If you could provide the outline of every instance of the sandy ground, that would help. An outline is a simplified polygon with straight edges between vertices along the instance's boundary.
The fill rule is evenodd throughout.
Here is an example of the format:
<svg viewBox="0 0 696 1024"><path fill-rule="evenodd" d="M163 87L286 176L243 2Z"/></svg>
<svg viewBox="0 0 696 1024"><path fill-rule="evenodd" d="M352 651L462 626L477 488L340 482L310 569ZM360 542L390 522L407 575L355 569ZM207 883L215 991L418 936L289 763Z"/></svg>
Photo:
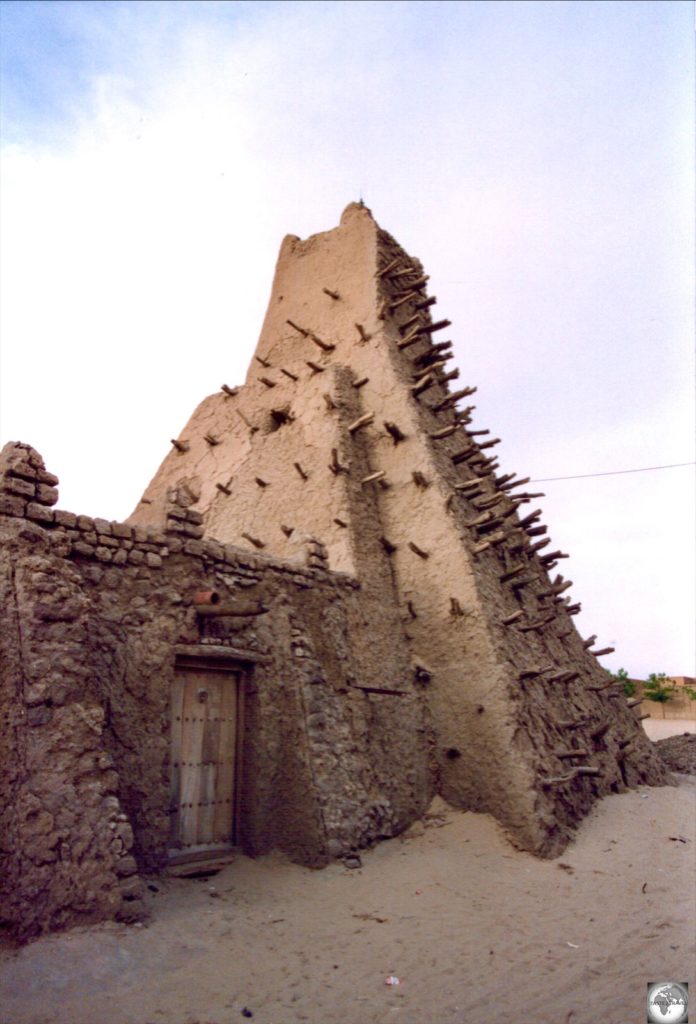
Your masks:
<svg viewBox="0 0 696 1024"><path fill-rule="evenodd" d="M156 879L150 923L139 926L100 925L44 938L20 950L0 953L0 1021L5 1024L227 1024L251 1018L260 1024L387 1024L483 1024L490 1021L522 1021L549 1024L643 1024L647 981L688 981L696 998L696 833L696 775L680 775L677 788L643 789L602 800L560 861L541 861L513 849L490 817L453 811L438 801L425 821L364 855L360 870L334 865L322 871L305 870L274 855L254 862L242 857L211 880ZM399 977L399 985L384 984L390 973Z"/></svg>

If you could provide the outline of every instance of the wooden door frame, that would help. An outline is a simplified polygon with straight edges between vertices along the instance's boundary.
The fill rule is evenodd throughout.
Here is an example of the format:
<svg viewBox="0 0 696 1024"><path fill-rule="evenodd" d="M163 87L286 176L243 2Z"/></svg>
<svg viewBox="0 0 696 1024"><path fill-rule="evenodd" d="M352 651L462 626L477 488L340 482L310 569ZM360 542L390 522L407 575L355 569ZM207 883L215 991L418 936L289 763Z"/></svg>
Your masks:
<svg viewBox="0 0 696 1024"><path fill-rule="evenodd" d="M271 660L263 655L217 645L176 645L173 669L173 678L181 670L190 669L194 671L237 675L237 688L234 769L234 779L232 833L230 844L232 849L238 846L241 829L241 819L244 735L244 710L247 684L252 676L254 662ZM195 860L205 864L206 859L219 859L221 852L210 851L210 858L206 858L205 853L200 851ZM176 858L176 862L183 863L183 859ZM170 745L172 723L170 720Z"/></svg>

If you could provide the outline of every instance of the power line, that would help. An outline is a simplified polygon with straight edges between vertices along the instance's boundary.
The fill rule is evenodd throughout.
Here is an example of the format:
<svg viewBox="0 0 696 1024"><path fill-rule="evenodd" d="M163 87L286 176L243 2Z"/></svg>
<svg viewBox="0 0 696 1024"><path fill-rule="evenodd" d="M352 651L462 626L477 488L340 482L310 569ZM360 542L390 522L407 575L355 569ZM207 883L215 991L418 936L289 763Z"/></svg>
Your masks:
<svg viewBox="0 0 696 1024"><path fill-rule="evenodd" d="M688 462L686 463L674 464L632 469L575 475L550 478L534 478L529 482L547 482L578 479L643 472L690 466L696 465L696 462Z"/></svg>

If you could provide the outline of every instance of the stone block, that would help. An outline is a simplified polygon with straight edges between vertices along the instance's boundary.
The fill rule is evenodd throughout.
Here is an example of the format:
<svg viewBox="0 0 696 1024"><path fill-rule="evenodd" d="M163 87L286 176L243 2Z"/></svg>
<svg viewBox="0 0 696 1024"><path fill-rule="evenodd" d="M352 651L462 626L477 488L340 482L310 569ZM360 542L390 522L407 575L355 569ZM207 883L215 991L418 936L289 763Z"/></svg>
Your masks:
<svg viewBox="0 0 696 1024"><path fill-rule="evenodd" d="M28 518L39 522L48 523L54 523L55 514L53 510L39 504L31 502L27 504L26 514Z"/></svg>
<svg viewBox="0 0 696 1024"><path fill-rule="evenodd" d="M190 523L196 525L202 525L204 521L203 514L198 511L190 508L186 510L186 520Z"/></svg>
<svg viewBox="0 0 696 1024"><path fill-rule="evenodd" d="M145 563L150 567L154 568L161 567L163 563L162 558L157 554L153 552L147 552L145 555Z"/></svg>
<svg viewBox="0 0 696 1024"><path fill-rule="evenodd" d="M41 705L34 707L28 707L26 714L27 726L35 727L47 724L50 722L53 716L53 709L45 705Z"/></svg>
<svg viewBox="0 0 696 1024"><path fill-rule="evenodd" d="M7 493L18 495L28 498L33 498L36 493L36 486L34 482L23 479L11 477L7 476L2 480L2 489Z"/></svg>
<svg viewBox="0 0 696 1024"><path fill-rule="evenodd" d="M179 520L168 518L166 526L166 530L167 534L182 535L186 534L187 524Z"/></svg>
<svg viewBox="0 0 696 1024"><path fill-rule="evenodd" d="M77 526L80 531L86 532L90 531L94 531L94 520L90 517L83 515L79 515L77 519Z"/></svg>
<svg viewBox="0 0 696 1024"><path fill-rule="evenodd" d="M71 550L73 554L82 555L88 557L93 557L95 549L94 546L83 541L74 541Z"/></svg>
<svg viewBox="0 0 696 1024"><path fill-rule="evenodd" d="M127 524L116 522L111 522L111 531L113 536L118 538L131 540L133 536L133 528Z"/></svg>
<svg viewBox="0 0 696 1024"><path fill-rule="evenodd" d="M172 553L180 553L183 548L183 541L177 537L170 537L167 542L167 546L168 550Z"/></svg>
<svg viewBox="0 0 696 1024"><path fill-rule="evenodd" d="M191 555L201 557L204 553L204 544L199 540L190 539L185 542L183 548L184 552Z"/></svg>
<svg viewBox="0 0 696 1024"><path fill-rule="evenodd" d="M128 559L128 553L125 549L120 549L115 551L113 556L112 563L117 565L121 565L126 563Z"/></svg>
<svg viewBox="0 0 696 1024"><path fill-rule="evenodd" d="M77 523L77 516L71 512L60 510L55 510L54 517L56 523L67 528L74 528Z"/></svg>
<svg viewBox="0 0 696 1024"><path fill-rule="evenodd" d="M121 878L127 878L137 873L137 864L134 858L130 855L127 855L120 857L116 865L116 873Z"/></svg>
<svg viewBox="0 0 696 1024"><path fill-rule="evenodd" d="M128 555L128 562L135 565L139 565L143 563L145 559L145 554L141 551L135 548L130 551Z"/></svg>
<svg viewBox="0 0 696 1024"><path fill-rule="evenodd" d="M99 535L99 543L104 546L111 548L119 548L119 543L118 539L112 536L103 535Z"/></svg>
<svg viewBox="0 0 696 1024"><path fill-rule="evenodd" d="M53 487L57 487L59 483L59 478L54 474L42 469L37 471L37 478L39 482L49 485Z"/></svg>
<svg viewBox="0 0 696 1024"><path fill-rule="evenodd" d="M144 894L144 887L140 878L136 874L131 876L122 878L119 882L119 888L124 899L128 901L141 899Z"/></svg>
<svg viewBox="0 0 696 1024"><path fill-rule="evenodd" d="M94 518L94 528L98 534L106 535L111 536L111 524L110 522L100 518Z"/></svg>
<svg viewBox="0 0 696 1024"><path fill-rule="evenodd" d="M36 497L39 502L47 506L54 506L58 500L59 494L57 489L46 484L40 483L36 485Z"/></svg>
<svg viewBox="0 0 696 1024"><path fill-rule="evenodd" d="M95 550L94 554L97 559L102 562L112 562L113 553L111 549L103 545L99 545Z"/></svg>
<svg viewBox="0 0 696 1024"><path fill-rule="evenodd" d="M0 514L23 517L25 515L26 503L21 497L0 493Z"/></svg>
<svg viewBox="0 0 696 1024"><path fill-rule="evenodd" d="M187 510L175 506L171 506L167 508L167 519L174 519L182 522L187 520Z"/></svg>
<svg viewBox="0 0 696 1024"><path fill-rule="evenodd" d="M184 526L184 532L186 536L191 537L195 539L199 539L203 537L204 532L202 527L187 523Z"/></svg>
<svg viewBox="0 0 696 1024"><path fill-rule="evenodd" d="M26 461L19 461L6 469L4 475L11 477L19 478L31 481L36 481L39 472Z"/></svg>
<svg viewBox="0 0 696 1024"><path fill-rule="evenodd" d="M205 540L205 554L216 560L220 560L224 559L224 548L219 542L212 540Z"/></svg>

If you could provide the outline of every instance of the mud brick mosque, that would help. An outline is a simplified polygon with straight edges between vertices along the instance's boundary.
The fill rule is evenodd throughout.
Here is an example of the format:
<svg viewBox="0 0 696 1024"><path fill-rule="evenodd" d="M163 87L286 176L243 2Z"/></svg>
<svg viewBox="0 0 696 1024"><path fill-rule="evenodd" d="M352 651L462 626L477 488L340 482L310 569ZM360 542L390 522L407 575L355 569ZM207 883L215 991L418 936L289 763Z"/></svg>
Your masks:
<svg viewBox="0 0 696 1024"><path fill-rule="evenodd" d="M574 625L576 604L557 568L564 554L554 549L524 478L500 471L489 432L470 428L469 386L451 365L452 342L439 340L450 322L437 316L424 269L358 204L349 205L336 229L303 240L289 235L282 244L266 318L244 386L224 385L195 409L127 522L109 522L58 509L58 481L32 446L9 442L0 457L0 924L20 939L67 925L105 919L136 920L142 913L143 875L194 865L203 870L239 850L254 857L276 848L302 864L320 866L405 830L439 793L455 807L493 814L516 846L548 858L560 853L597 799L639 784L665 785L670 779L641 728L634 705L598 664L593 638L582 640Z"/></svg>

